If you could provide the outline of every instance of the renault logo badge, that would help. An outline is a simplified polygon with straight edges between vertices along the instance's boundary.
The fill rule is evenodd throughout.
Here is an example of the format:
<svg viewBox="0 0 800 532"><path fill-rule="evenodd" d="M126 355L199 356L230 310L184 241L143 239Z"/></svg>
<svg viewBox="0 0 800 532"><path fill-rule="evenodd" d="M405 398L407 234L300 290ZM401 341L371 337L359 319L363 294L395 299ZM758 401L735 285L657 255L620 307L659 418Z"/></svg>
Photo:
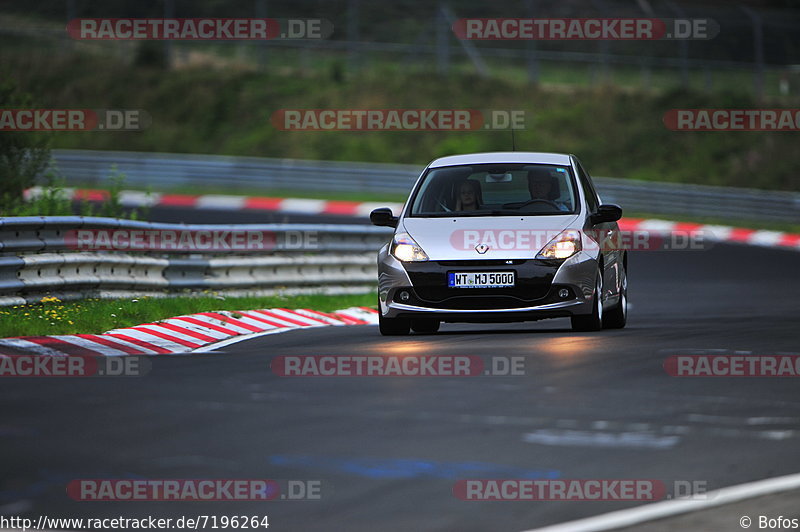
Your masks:
<svg viewBox="0 0 800 532"><path fill-rule="evenodd" d="M484 254L488 251L489 247L488 245L484 244L480 244L475 247L475 250L480 254Z"/></svg>

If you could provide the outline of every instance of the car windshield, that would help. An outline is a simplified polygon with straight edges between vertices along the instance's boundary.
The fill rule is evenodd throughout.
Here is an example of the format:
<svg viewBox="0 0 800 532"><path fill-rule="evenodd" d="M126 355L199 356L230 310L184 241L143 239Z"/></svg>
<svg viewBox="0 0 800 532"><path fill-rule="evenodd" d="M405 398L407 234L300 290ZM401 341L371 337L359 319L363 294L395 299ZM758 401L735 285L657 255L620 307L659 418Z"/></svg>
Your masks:
<svg viewBox="0 0 800 532"><path fill-rule="evenodd" d="M411 216L418 217L487 216L518 215L547 215L568 214L576 212L576 198L573 175L569 166L542 164L482 164L454 166L429 169L425 175L412 203Z"/></svg>

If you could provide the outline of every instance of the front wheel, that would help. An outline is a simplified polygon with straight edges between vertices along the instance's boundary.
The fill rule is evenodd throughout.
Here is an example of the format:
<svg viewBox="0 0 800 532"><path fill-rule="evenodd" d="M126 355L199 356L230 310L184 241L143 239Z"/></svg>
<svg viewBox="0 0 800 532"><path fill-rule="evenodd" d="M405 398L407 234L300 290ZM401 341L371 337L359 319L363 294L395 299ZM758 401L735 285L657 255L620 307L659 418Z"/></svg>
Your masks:
<svg viewBox="0 0 800 532"><path fill-rule="evenodd" d="M571 317L571 323L573 331L599 331L603 326L603 308L602 304L603 282L603 274L602 269L597 274L596 284L592 301L592 313L587 315L576 315Z"/></svg>
<svg viewBox="0 0 800 532"><path fill-rule="evenodd" d="M379 312L379 329L381 334L385 336L400 336L409 334L411 326L411 320L403 318L385 318L380 311L380 300L378 304Z"/></svg>
<svg viewBox="0 0 800 532"><path fill-rule="evenodd" d="M623 265L621 272L621 286L618 303L612 309L605 313L603 320L603 328L610 329L619 329L625 327L627 319L627 271Z"/></svg>

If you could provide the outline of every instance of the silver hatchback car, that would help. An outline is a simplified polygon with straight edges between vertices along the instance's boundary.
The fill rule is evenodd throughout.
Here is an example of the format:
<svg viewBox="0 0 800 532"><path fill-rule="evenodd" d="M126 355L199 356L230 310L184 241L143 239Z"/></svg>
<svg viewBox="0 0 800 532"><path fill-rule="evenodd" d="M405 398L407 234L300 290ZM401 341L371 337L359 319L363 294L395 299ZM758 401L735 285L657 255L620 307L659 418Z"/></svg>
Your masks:
<svg viewBox="0 0 800 532"><path fill-rule="evenodd" d="M570 316L573 330L585 331L625 327L627 316L627 253L618 243L621 207L601 203L589 175L575 156L566 154L521 152L502 152L459 155L440 158L429 164L418 179L399 217L387 208L377 209L369 215L374 225L396 228L392 240L378 252L380 333L388 335L437 332L441 322L511 322Z"/></svg>

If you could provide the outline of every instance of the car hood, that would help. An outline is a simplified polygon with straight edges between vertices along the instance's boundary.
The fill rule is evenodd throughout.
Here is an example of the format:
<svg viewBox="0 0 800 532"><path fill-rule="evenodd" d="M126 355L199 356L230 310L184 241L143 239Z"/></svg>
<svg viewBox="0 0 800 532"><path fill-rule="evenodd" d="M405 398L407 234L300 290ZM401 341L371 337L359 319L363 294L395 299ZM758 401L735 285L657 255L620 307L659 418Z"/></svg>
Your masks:
<svg viewBox="0 0 800 532"><path fill-rule="evenodd" d="M565 229L581 229L576 224L580 216L573 214L567 215L525 216L469 217L423 218L404 218L397 232L407 232L422 248L431 260L533 259L544 245Z"/></svg>

